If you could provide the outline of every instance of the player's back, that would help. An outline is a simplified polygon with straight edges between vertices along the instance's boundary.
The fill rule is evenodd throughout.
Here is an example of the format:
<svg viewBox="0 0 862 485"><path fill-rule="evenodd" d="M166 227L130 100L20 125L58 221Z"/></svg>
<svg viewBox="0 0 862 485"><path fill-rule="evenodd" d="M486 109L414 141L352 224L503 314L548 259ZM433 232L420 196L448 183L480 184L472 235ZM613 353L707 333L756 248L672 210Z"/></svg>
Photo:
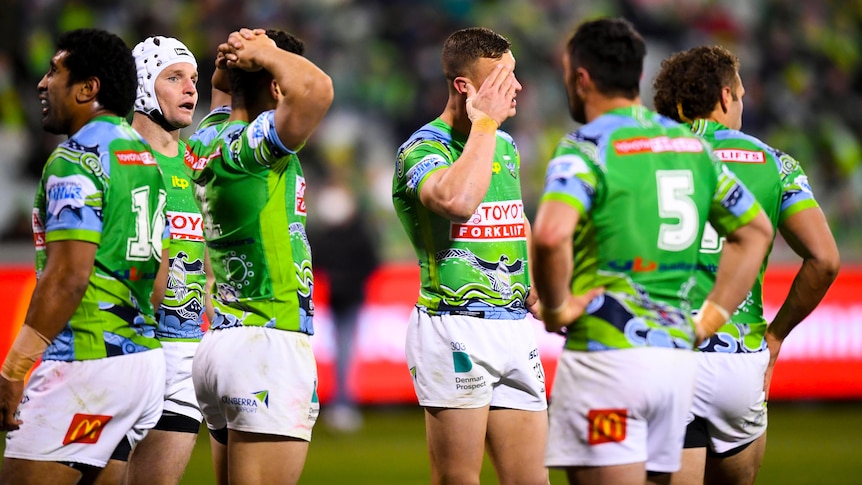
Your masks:
<svg viewBox="0 0 862 485"><path fill-rule="evenodd" d="M571 205L580 215L574 246L573 294L582 294L595 287L606 287L606 294L597 298L588 313L569 329L566 347L573 350L600 350L646 346L690 348L694 340L687 296L694 284L702 229L708 217L726 234L754 218L759 208L753 198L712 155L707 144L684 127L639 105L610 111L569 135L560 143L548 169L544 200L557 200Z"/></svg>
<svg viewBox="0 0 862 485"><path fill-rule="evenodd" d="M150 300L160 260L165 231L165 191L161 173L148 146L124 119L112 116L100 116L91 121L56 149L46 164L36 206L40 227L37 227L37 271L43 270L47 255L39 242L39 233L43 234L43 241L80 240L98 244L93 273L83 299L67 326L54 341L45 354L45 359L64 360L85 360L148 350L159 346L153 338L154 312Z"/></svg>
<svg viewBox="0 0 862 485"><path fill-rule="evenodd" d="M760 140L737 130L732 130L716 122L704 120L696 120L690 129L711 144L715 155L737 176L753 194L776 229L781 221L795 212L816 205L805 175L797 161L791 157L767 145ZM766 326L766 321L763 316L762 282L768 259L768 253L758 277L753 286L749 295L732 316L731 323L719 329L716 336L704 343L702 349L726 352L741 352L762 350L766 346L762 339ZM692 305L696 308L703 302L714 283L724 240L711 225L707 224L702 238L699 259L701 263L697 283L691 294ZM747 330L741 333L737 324L747 325Z"/></svg>
<svg viewBox="0 0 862 485"><path fill-rule="evenodd" d="M575 289L599 286L592 278L604 281L613 274L612 280L624 277L644 289L652 298L678 307L684 306L683 295L695 268L701 225L706 220L717 182L717 175L706 144L689 134L685 128L643 109L641 116L623 116L613 113L600 117L571 136L571 140L580 146L593 145L599 178L593 206L584 237L593 237L596 244L588 244L585 239L575 246L579 256L575 266L586 265L593 256L596 260L596 272L576 271Z"/></svg>

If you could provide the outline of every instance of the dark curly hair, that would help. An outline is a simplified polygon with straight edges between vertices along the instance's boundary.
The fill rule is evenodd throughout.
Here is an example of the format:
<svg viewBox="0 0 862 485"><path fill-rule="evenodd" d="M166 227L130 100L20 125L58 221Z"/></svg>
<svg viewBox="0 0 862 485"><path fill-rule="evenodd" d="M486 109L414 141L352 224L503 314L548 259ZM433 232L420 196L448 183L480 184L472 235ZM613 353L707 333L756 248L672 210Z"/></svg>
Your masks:
<svg viewBox="0 0 862 485"><path fill-rule="evenodd" d="M730 87L735 101L739 61L736 56L721 46L702 46L673 54L662 62L661 69L654 82L654 108L658 113L680 122L688 122L709 116L721 99L721 95L723 87Z"/></svg>
<svg viewBox="0 0 862 485"><path fill-rule="evenodd" d="M460 76L468 75L470 69L476 61L482 58L499 59L511 48L511 42L504 37L486 28L472 27L459 30L451 34L444 43L442 51L442 66L445 77L450 81Z"/></svg>
<svg viewBox="0 0 862 485"><path fill-rule="evenodd" d="M254 99L262 93L269 93L268 85L273 79L272 75L265 70L250 72L244 71L240 69L229 69L229 78L231 93L242 98L249 99ZM304 55L305 47L303 41L291 34L282 30L270 29L266 29L266 35L275 42L276 46L281 49L300 56Z"/></svg>
<svg viewBox="0 0 862 485"><path fill-rule="evenodd" d="M598 91L606 96L620 96L631 100L638 96L643 67L643 61L646 54L646 46L642 37L627 20L620 18L604 18L585 22L579 26L568 42L567 49L570 61L570 69L583 68L588 72Z"/></svg>
<svg viewBox="0 0 862 485"><path fill-rule="evenodd" d="M114 34L100 29L78 29L61 34L57 42L57 50L68 53L63 62L69 72L68 85L94 77L100 80L100 88L96 98L104 108L119 116L126 116L132 109L136 97L137 81L135 61L131 50L121 38Z"/></svg>

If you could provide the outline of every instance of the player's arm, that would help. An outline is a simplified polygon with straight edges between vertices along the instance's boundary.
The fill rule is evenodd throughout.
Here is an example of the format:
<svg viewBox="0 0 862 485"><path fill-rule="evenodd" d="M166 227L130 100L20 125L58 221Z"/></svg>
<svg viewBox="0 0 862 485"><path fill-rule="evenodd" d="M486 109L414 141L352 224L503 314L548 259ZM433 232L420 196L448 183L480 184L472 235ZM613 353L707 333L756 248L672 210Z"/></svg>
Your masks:
<svg viewBox="0 0 862 485"><path fill-rule="evenodd" d="M603 292L604 288L595 288L582 295L572 295L570 286L573 272L573 236L579 220L579 212L569 204L558 200L544 200L538 210L532 234L530 257L532 262L534 279L533 284L540 302L540 315L548 332L559 332L580 317L591 300Z"/></svg>
<svg viewBox="0 0 862 485"><path fill-rule="evenodd" d="M215 62L215 67L211 81L212 90L211 91L211 98L210 111L222 106L230 106L232 100L230 92L230 85L227 65L227 61L223 53L219 50Z"/></svg>
<svg viewBox="0 0 862 485"><path fill-rule="evenodd" d="M533 286L534 278L534 274L532 261L528 255L528 276L530 284L528 293L525 299L525 307L535 319L541 319L540 310L540 304L537 292ZM527 248L532 247L532 230L530 222L525 215L524 220L524 226Z"/></svg>
<svg viewBox="0 0 862 485"><path fill-rule="evenodd" d="M212 323L215 316L215 310L212 301L213 291L215 287L215 277L213 272L208 250L205 251L204 266L206 278L206 284L204 297L205 299L205 312L208 322Z"/></svg>
<svg viewBox="0 0 862 485"><path fill-rule="evenodd" d="M421 203L430 210L450 220L463 222L469 219L484 199L490 185L497 139L496 132L499 125L505 120L509 113L514 85L514 76L511 69L500 64L492 71L477 91L471 83L465 81L462 86L467 96L467 110L471 123L471 128L463 151L458 159L449 167L433 172L423 184L419 195Z"/></svg>
<svg viewBox="0 0 862 485"><path fill-rule="evenodd" d="M72 240L61 240L46 243L47 261L34 289L22 328L10 349L2 366L0 388L0 429L7 430L17 429L21 422L14 419L13 414L17 408L23 388L23 379L50 343L64 328L81 302L86 291L93 268L98 245L91 242Z"/></svg>
<svg viewBox="0 0 862 485"><path fill-rule="evenodd" d="M802 264L795 277L788 294L775 317L768 327L765 336L770 352L770 361L765 382L767 396L773 368L783 341L792 330L813 311L823 298L838 274L840 261L838 249L824 214L819 207L812 207L791 215L779 225L779 229L786 242L803 259Z"/></svg>
<svg viewBox="0 0 862 485"><path fill-rule="evenodd" d="M317 127L328 110L334 96L332 82L327 74L306 58L278 48L273 41L265 35L254 35L248 37L248 29L230 34L226 50L219 48L225 53L229 67L234 67L249 71L264 69L272 75L278 87L279 100L275 112L276 131L282 144L289 150L297 151Z"/></svg>
<svg viewBox="0 0 862 485"><path fill-rule="evenodd" d="M162 251L161 259L154 283L153 290L151 295L150 302L155 312L159 309L166 294L169 269L170 267L169 248L165 247Z"/></svg>

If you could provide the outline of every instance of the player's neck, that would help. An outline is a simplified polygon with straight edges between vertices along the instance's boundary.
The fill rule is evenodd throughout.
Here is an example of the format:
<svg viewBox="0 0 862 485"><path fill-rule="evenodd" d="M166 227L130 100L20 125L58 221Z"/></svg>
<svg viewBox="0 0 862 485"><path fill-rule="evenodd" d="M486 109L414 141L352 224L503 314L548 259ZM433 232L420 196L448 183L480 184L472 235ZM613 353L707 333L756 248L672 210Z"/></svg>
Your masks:
<svg viewBox="0 0 862 485"><path fill-rule="evenodd" d="M466 111L466 107L462 99L450 96L445 109L439 117L441 120L450 126L456 131L465 135L469 135L472 124Z"/></svg>
<svg viewBox="0 0 862 485"><path fill-rule="evenodd" d="M148 116L142 113L135 112L133 119L132 126L150 145L152 150L168 157L173 157L177 156L179 149L179 142L180 130L167 131Z"/></svg>
<svg viewBox="0 0 862 485"><path fill-rule="evenodd" d="M629 99L624 97L606 97L598 95L587 102L585 108L587 123L610 111L621 108L633 106L639 106L642 104L639 96L633 99Z"/></svg>

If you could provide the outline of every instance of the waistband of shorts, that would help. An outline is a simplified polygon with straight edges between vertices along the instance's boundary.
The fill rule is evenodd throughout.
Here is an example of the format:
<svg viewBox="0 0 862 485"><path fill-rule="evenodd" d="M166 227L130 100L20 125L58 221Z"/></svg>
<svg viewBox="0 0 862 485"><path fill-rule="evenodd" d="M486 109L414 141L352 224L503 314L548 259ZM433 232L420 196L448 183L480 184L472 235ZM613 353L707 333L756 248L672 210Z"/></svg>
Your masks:
<svg viewBox="0 0 862 485"><path fill-rule="evenodd" d="M485 308L477 309L458 308L432 309L417 305L419 310L430 315L437 316L449 315L456 316L464 316L483 319L498 320L518 320L523 319L527 316L527 311L522 309L513 309L502 307L495 307L489 306Z"/></svg>

